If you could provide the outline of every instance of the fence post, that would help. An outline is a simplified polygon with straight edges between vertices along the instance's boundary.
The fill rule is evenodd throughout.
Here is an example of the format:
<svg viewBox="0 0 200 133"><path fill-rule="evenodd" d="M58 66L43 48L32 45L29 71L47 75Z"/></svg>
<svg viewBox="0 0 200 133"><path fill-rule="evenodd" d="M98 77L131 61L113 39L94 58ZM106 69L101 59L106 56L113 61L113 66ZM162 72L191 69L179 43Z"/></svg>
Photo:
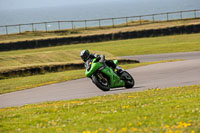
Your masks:
<svg viewBox="0 0 200 133"><path fill-rule="evenodd" d="M128 17L126 17L126 26L128 26Z"/></svg>
<svg viewBox="0 0 200 133"><path fill-rule="evenodd" d="M46 33L48 31L47 26L47 22L43 22L45 23L45 27Z"/></svg>
<svg viewBox="0 0 200 133"><path fill-rule="evenodd" d="M60 21L58 21L58 28L60 31Z"/></svg>
<svg viewBox="0 0 200 133"><path fill-rule="evenodd" d="M6 34L8 34L8 27L7 29L8 26L7 25L5 26L6 30Z"/></svg>
<svg viewBox="0 0 200 133"><path fill-rule="evenodd" d="M99 18L99 28L101 28L101 20Z"/></svg>
<svg viewBox="0 0 200 133"><path fill-rule="evenodd" d="M139 16L140 26L141 24L141 16Z"/></svg>
<svg viewBox="0 0 200 133"><path fill-rule="evenodd" d="M152 16L153 24L154 22L154 13Z"/></svg>
<svg viewBox="0 0 200 133"><path fill-rule="evenodd" d="M19 23L19 33L21 33L21 25Z"/></svg>
<svg viewBox="0 0 200 133"><path fill-rule="evenodd" d="M74 29L74 25L72 20L71 22L72 26L72 31Z"/></svg>
<svg viewBox="0 0 200 133"><path fill-rule="evenodd" d="M195 19L197 16L196 15L196 11L198 10L194 10L194 15Z"/></svg>
<svg viewBox="0 0 200 133"><path fill-rule="evenodd" d="M182 21L182 11L180 11L180 18Z"/></svg>
<svg viewBox="0 0 200 133"><path fill-rule="evenodd" d="M166 13L167 21L169 20L168 17L168 13Z"/></svg>
<svg viewBox="0 0 200 133"><path fill-rule="evenodd" d="M85 20L85 29L87 29L87 20Z"/></svg>
<svg viewBox="0 0 200 133"><path fill-rule="evenodd" d="M34 24L32 22L32 32L34 32Z"/></svg>
<svg viewBox="0 0 200 133"><path fill-rule="evenodd" d="M114 29L114 18L112 18L112 26Z"/></svg>

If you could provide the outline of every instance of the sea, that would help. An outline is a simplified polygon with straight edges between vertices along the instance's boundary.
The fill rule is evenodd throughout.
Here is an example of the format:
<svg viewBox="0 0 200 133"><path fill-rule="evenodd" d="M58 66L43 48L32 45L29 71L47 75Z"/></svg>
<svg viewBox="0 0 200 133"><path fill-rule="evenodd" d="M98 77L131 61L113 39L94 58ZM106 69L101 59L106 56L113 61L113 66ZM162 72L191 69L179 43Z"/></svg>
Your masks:
<svg viewBox="0 0 200 133"><path fill-rule="evenodd" d="M84 20L99 19L120 17L133 16L162 13L179 11L200 9L200 0L123 0L111 1L107 0L109 1L104 1L96 3L95 2L86 4L82 3L79 3L71 5L66 5L51 7L30 8L18 9L0 9L0 26L21 24L34 23L54 21L69 21ZM4 27L0 27L0 34L13 33L36 30L53 30L58 29L77 28L87 26L87 27L92 26L98 26L100 22L96 21L90 21L86 23L84 21L80 23L76 22L72 23L51 23L31 25L26 25L7 27L7 29ZM104 20L106 21L101 21L101 25L112 25L113 22L109 20ZM184 13L182 17L185 18L194 16L194 13ZM161 15L159 16L155 16L155 20L162 20L166 19L166 16ZM115 24L125 23L126 19L120 20L115 19ZM197 17L200 17L200 11L196 12ZM176 16L167 16L172 19ZM152 17L146 17L145 19L152 19ZM178 16L175 17L180 16L180 14L174 14ZM136 20L139 18L131 18Z"/></svg>

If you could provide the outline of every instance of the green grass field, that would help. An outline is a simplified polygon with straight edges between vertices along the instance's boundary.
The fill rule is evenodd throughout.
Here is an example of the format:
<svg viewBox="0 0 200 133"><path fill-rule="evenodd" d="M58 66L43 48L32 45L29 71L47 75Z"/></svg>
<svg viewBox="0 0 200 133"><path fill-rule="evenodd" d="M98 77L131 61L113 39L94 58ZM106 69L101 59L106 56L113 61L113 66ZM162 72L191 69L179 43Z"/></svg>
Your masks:
<svg viewBox="0 0 200 133"><path fill-rule="evenodd" d="M146 54L172 53L175 52L198 51L200 50L200 34L186 34L184 35L179 35L159 37L146 38L136 39L123 40L103 42L71 45L52 47L35 49L25 50L21 50L4 52L0 52L0 71L11 69L15 69L19 67L31 66L49 64L56 64L70 62L81 62L79 55L80 55L80 51L84 49L88 49L93 52L100 54L105 54L109 58L116 58L119 56L135 55Z"/></svg>
<svg viewBox="0 0 200 133"><path fill-rule="evenodd" d="M101 96L78 100L53 102L31 105L27 105L20 107L4 108L0 110L0 132L11 132L20 133L31 132L36 133L40 132L53 133L57 132L62 133L121 133L144 132L149 133L153 132L170 133L200 133L200 85L192 85L194 86L177 87L162 89L158 88L141 92L130 93Z"/></svg>

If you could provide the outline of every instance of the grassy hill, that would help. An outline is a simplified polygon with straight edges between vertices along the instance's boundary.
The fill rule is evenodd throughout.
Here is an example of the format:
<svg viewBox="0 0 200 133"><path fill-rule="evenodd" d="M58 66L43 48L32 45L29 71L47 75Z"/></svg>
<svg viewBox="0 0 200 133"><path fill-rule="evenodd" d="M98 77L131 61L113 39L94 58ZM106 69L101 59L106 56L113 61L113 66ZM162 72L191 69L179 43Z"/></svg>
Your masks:
<svg viewBox="0 0 200 133"><path fill-rule="evenodd" d="M81 50L85 49L89 49L91 52L106 55L107 58L116 58L119 56L137 55L144 54L149 54L170 53L177 52L196 51L200 50L200 34L188 34L183 35L175 35L171 36L157 37L137 39L122 40L116 41L112 41L96 43L92 43L72 45L43 48L25 50L21 50L4 52L0 52L0 71L10 69L14 69L20 67L39 65L52 64L66 63L73 62L82 62L79 56Z"/></svg>
<svg viewBox="0 0 200 133"><path fill-rule="evenodd" d="M144 132L149 133L154 132L173 133L171 132L180 133L196 133L200 132L200 85L192 85L194 86L177 87L162 89L158 88L141 92L120 94L101 96L91 98L66 101L53 102L16 107L0 109L0 132L34 132L32 133L43 132L51 133L58 132L69 133L73 132L76 133L80 132L85 133L121 133Z"/></svg>

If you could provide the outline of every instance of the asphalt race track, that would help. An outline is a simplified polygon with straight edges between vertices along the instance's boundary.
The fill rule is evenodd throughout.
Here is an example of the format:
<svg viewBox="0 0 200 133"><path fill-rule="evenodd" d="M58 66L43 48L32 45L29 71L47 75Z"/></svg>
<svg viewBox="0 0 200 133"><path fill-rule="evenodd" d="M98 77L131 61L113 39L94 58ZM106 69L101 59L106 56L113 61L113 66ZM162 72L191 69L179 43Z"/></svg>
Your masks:
<svg viewBox="0 0 200 133"><path fill-rule="evenodd" d="M155 61L156 58L159 58L156 60L171 59L187 59L182 61L162 63L145 66L140 67L127 70L134 78L136 82L135 87L130 89L120 88L110 89L112 90L108 92L104 92L100 90L94 85L90 79L86 78L49 85L35 88L26 90L9 93L0 95L0 108L12 106L19 106L27 104L35 103L39 103L47 101L51 101L66 100L96 96L111 94L128 92L141 91L150 88L163 88L177 86L183 86L196 84L200 84L200 52L188 52L184 53L164 54L156 55L140 56L140 60L145 61ZM134 56L126 57L127 58L135 58Z"/></svg>
<svg viewBox="0 0 200 133"><path fill-rule="evenodd" d="M141 62L151 62L155 61L168 60L185 59L186 60L196 59L200 59L200 51L195 51L197 52L186 52L172 53L158 54L144 55L128 56L122 56L122 58L128 59L132 59L139 60Z"/></svg>

